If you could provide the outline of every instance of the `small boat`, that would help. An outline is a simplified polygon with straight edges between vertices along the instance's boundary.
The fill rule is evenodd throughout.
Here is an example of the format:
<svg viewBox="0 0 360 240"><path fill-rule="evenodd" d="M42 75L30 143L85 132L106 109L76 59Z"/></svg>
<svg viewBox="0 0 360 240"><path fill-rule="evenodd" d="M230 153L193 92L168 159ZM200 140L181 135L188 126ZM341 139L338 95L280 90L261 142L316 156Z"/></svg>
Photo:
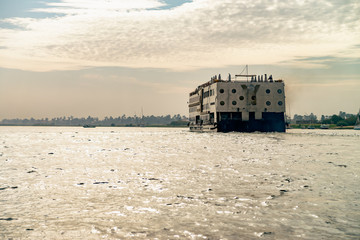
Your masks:
<svg viewBox="0 0 360 240"><path fill-rule="evenodd" d="M354 130L360 130L360 109L359 112L357 115L357 117L356 122L354 126Z"/></svg>
<svg viewBox="0 0 360 240"><path fill-rule="evenodd" d="M89 125L87 124L82 126L85 128L95 128L97 126L93 125Z"/></svg>
<svg viewBox="0 0 360 240"><path fill-rule="evenodd" d="M320 129L329 129L329 125L327 124L321 124L320 127Z"/></svg>

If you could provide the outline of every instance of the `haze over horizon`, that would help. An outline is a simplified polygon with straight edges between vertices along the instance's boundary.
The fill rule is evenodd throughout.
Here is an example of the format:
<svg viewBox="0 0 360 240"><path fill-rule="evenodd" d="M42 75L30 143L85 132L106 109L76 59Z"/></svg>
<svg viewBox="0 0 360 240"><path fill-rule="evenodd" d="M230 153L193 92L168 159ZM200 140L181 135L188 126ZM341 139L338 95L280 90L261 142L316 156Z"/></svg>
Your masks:
<svg viewBox="0 0 360 240"><path fill-rule="evenodd" d="M359 1L311 0L281 1L271 0L108 0L1 0L0 5L0 119L21 118L48 118L64 116L82 117L87 116L102 117L140 114L142 108L144 115L187 114L188 93L217 74L224 76L239 74L247 64L251 74L272 74L275 79L284 79L286 87L286 101L288 114L304 114L329 115L340 112L357 113L360 107L360 5Z"/></svg>

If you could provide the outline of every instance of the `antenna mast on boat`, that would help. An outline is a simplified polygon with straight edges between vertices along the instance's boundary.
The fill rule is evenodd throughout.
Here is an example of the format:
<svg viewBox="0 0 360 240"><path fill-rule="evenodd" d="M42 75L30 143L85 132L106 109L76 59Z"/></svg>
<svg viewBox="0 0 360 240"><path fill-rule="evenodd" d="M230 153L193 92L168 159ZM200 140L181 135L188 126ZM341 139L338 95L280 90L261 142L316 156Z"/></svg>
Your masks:
<svg viewBox="0 0 360 240"><path fill-rule="evenodd" d="M248 75L248 65L246 65L246 75ZM247 80L248 82L248 78L247 76Z"/></svg>
<svg viewBox="0 0 360 240"><path fill-rule="evenodd" d="M248 65L246 65L239 75L235 75L238 76L240 76L246 69L246 78L248 83Z"/></svg>

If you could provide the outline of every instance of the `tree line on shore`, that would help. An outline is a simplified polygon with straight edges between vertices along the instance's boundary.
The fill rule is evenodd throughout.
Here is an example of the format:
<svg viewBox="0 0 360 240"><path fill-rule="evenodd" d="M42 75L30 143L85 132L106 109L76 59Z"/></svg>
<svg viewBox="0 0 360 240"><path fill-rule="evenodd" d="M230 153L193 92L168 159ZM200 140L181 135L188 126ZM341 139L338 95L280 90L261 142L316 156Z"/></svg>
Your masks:
<svg viewBox="0 0 360 240"><path fill-rule="evenodd" d="M106 126L165 126L186 126L188 121L186 116L182 116L179 114L174 115L156 116L152 115L139 117L140 116L126 116L125 114L120 117L106 117L103 119L99 119L98 117L94 117L88 116L87 118L81 117L83 118L72 117L74 116L66 117L46 118L36 119L32 118L28 119L4 119L0 121L0 125L13 126L81 126L85 125Z"/></svg>
<svg viewBox="0 0 360 240"><path fill-rule="evenodd" d="M125 114L120 117L106 117L102 119L95 117L88 116L87 118L79 118L71 116L69 117L58 117L50 119L46 118L36 119L32 118L28 119L4 119L0 121L0 125L11 126L81 126L85 125L106 126L186 126L188 122L188 118L179 114L172 115L156 116L153 115L149 116L126 116ZM340 112L337 116L336 114L329 116L322 115L320 120L317 119L317 116L312 113L309 115L301 115L295 114L293 119L287 119L287 122L291 124L329 124L342 127L343 126L354 126L358 115L354 114L348 114L344 112Z"/></svg>
<svg viewBox="0 0 360 240"><path fill-rule="evenodd" d="M288 121L292 124L323 124L334 125L339 127L350 126L354 126L356 122L357 116L357 114L350 114L340 111L338 115L334 114L330 116L326 116L322 115L320 120L317 119L317 116L312 113L309 115L299 115L295 114L293 119L292 119Z"/></svg>

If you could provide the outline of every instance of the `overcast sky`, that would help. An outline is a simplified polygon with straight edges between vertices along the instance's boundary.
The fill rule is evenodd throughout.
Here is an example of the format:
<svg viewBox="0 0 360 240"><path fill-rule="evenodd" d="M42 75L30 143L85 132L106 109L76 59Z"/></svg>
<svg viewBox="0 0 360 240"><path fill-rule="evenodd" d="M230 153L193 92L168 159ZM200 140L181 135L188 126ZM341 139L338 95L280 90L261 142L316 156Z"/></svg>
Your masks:
<svg viewBox="0 0 360 240"><path fill-rule="evenodd" d="M239 74L247 64L251 74L271 74L286 81L287 113L328 115L342 111L356 113L360 107L360 2L356 0L282 0L98 0L0 0L0 119L9 118L73 116L80 117L89 115L98 117L140 114L143 107L144 115L187 114L188 93L215 74Z"/></svg>

